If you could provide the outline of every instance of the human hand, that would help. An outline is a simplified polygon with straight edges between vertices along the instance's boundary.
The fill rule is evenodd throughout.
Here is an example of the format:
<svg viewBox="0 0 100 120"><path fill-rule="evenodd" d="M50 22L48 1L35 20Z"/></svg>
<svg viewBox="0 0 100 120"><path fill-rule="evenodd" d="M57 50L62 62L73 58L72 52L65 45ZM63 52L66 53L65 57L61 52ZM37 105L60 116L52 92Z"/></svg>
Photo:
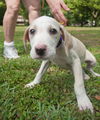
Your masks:
<svg viewBox="0 0 100 120"><path fill-rule="evenodd" d="M46 0L48 4L55 19L59 21L61 24L66 25L67 21L67 20L64 15L62 11L62 9L68 11L70 10L66 4L65 4L63 0Z"/></svg>

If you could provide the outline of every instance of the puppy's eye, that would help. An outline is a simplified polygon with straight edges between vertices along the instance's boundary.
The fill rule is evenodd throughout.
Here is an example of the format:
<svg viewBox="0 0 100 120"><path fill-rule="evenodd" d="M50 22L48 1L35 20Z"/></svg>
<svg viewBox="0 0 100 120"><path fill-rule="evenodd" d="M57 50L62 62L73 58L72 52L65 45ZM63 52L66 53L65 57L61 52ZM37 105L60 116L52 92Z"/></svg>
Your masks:
<svg viewBox="0 0 100 120"><path fill-rule="evenodd" d="M31 34L35 34L36 30L35 29L31 29L30 32Z"/></svg>
<svg viewBox="0 0 100 120"><path fill-rule="evenodd" d="M54 28L52 28L49 30L50 34L56 34L57 32L58 31Z"/></svg>

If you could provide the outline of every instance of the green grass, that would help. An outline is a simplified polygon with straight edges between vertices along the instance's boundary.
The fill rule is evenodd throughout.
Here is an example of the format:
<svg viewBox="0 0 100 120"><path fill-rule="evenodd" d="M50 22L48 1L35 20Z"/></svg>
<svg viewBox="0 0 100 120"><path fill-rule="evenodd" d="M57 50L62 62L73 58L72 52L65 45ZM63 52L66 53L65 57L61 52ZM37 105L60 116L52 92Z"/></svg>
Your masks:
<svg viewBox="0 0 100 120"><path fill-rule="evenodd" d="M85 84L87 93L91 100L95 109L95 113L93 115L88 111L83 112L79 112L74 92L73 86L74 82L73 77L67 70L64 70L56 66L51 66L46 73L43 78L41 84L32 89L27 89L23 86L33 80L38 70L41 63L41 61L33 60L30 58L29 54L25 54L22 41L22 38L25 27L17 27L15 37L15 44L20 56L22 56L18 59L14 60L10 60L4 59L2 55L3 49L3 40L4 40L2 27L0 27L0 120L100 120L100 101L95 98L96 95L100 95L100 78L93 78L91 75L91 79L89 81L85 81ZM84 43L88 48L95 56L97 59L97 66L93 69L97 72L100 73L100 28L72 28L68 27L67 29L74 35L84 42Z"/></svg>

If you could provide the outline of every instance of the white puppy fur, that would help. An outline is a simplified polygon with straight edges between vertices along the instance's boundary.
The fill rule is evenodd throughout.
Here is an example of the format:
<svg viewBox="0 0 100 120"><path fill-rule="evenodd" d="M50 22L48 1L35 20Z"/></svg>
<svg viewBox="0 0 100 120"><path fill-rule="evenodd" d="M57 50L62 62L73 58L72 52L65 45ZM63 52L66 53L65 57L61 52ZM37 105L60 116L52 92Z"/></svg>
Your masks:
<svg viewBox="0 0 100 120"><path fill-rule="evenodd" d="M96 60L94 56L87 50L83 43L76 38L69 34L61 24L60 24L54 19L50 17L42 16L33 21L33 23L29 26L25 32L24 36L24 40L25 46L28 39L30 41L31 49L30 54L33 59L42 59L43 61L39 70L34 80L35 81L33 81L25 86L26 87L33 87L37 84L39 84L43 75L49 66L51 62L52 62L62 67L63 68L72 70L74 77L75 81L74 88L78 104L79 109L82 110L88 109L92 111L90 112L93 112L93 107L91 102L86 93L84 85L84 80L82 79L89 79L89 77L84 71L82 68L81 64L85 62L87 64L87 68L92 74L96 76L100 76L99 74L95 73L92 69L93 65L94 67L96 63Z"/></svg>

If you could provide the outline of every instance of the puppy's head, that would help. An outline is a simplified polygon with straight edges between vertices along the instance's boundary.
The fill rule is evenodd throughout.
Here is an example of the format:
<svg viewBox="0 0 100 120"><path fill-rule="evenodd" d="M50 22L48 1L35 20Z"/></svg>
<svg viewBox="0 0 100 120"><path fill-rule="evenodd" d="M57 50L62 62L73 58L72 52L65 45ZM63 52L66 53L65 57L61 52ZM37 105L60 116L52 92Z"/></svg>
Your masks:
<svg viewBox="0 0 100 120"><path fill-rule="evenodd" d="M30 54L33 59L48 59L52 57L56 54L57 45L60 39L61 36L63 40L64 38L65 40L64 36L63 29L58 22L54 19L50 17L42 16L44 17L40 17L33 21L33 22L26 30L24 36L24 38L25 44L28 39L30 41L31 49Z"/></svg>

